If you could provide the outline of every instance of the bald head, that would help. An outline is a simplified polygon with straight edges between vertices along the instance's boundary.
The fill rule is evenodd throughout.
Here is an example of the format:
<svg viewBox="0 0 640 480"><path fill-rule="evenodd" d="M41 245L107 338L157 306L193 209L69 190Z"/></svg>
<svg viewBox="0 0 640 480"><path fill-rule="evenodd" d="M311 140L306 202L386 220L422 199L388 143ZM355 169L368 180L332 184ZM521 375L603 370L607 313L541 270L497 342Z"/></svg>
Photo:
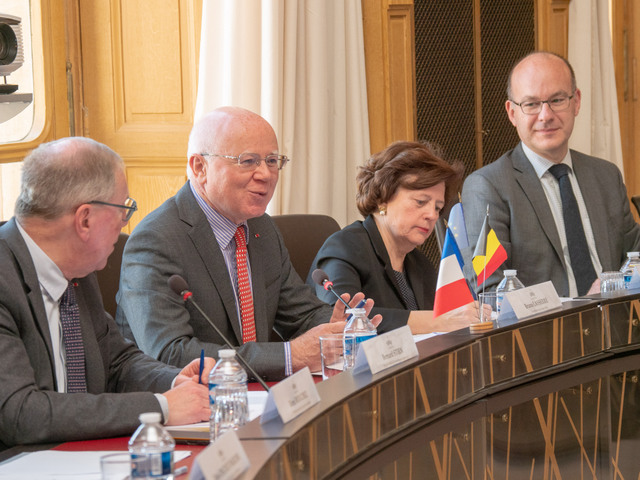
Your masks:
<svg viewBox="0 0 640 480"><path fill-rule="evenodd" d="M240 166L237 160L242 153L253 154L262 159L269 155L278 154L278 144L274 130L268 122L257 114L242 108L234 107L222 107L201 118L193 127L189 142L188 174L192 187L200 197L219 213L236 224L264 214L268 203L272 198L279 175L277 168L269 167L265 161L248 165Z"/></svg>
<svg viewBox="0 0 640 480"><path fill-rule="evenodd" d="M40 145L25 158L22 167L20 193L15 206L15 214L18 219L35 216L47 219L55 219L71 211L80 204L95 200L107 201L114 192L116 171L125 169L122 160L115 152L105 145L85 137L69 137Z"/></svg>
<svg viewBox="0 0 640 480"><path fill-rule="evenodd" d="M575 73L569 62L561 56L551 52L539 51L541 52L532 52L521 58L514 64L508 76L507 89L507 99L513 99L513 88L514 74L517 82L518 73L527 68L536 68L537 66L549 64L549 63L558 65L556 66L562 70L566 69L567 74L570 76L571 86L571 92L575 91L577 87Z"/></svg>
<svg viewBox="0 0 640 480"><path fill-rule="evenodd" d="M276 135L271 126L265 119L253 112L240 107L225 106L216 109L200 118L194 125L189 138L188 149L188 158L195 154L211 152L220 153L226 153L220 149L224 149L228 143L238 143L242 138L250 135L256 128L269 133L275 141Z"/></svg>

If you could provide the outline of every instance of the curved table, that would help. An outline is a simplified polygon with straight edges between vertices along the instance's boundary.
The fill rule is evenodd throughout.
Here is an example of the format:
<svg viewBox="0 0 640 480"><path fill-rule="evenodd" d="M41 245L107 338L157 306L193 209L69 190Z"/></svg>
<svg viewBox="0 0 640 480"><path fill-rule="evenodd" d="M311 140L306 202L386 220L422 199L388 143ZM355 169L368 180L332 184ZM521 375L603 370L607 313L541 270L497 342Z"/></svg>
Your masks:
<svg viewBox="0 0 640 480"><path fill-rule="evenodd" d="M317 385L322 402L285 425L278 418L263 425L256 420L237 431L252 464L242 479L355 478L411 479L532 478L638 478L640 470L640 392L638 385L640 374L640 290L613 296L591 296L584 300L564 303L562 309L531 319L503 322L495 329L477 336L465 330L426 339L418 344L419 357L377 374L344 372Z"/></svg>

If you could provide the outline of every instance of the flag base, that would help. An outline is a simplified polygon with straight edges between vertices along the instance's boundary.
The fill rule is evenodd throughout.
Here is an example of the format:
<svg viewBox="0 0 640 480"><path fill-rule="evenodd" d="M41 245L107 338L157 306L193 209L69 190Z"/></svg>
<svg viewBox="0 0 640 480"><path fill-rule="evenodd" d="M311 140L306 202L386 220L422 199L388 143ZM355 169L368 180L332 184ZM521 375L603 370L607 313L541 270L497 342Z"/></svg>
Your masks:
<svg viewBox="0 0 640 480"><path fill-rule="evenodd" d="M493 329L493 322L491 321L488 321L484 322L479 322L470 324L469 327L471 333L480 333L488 331Z"/></svg>

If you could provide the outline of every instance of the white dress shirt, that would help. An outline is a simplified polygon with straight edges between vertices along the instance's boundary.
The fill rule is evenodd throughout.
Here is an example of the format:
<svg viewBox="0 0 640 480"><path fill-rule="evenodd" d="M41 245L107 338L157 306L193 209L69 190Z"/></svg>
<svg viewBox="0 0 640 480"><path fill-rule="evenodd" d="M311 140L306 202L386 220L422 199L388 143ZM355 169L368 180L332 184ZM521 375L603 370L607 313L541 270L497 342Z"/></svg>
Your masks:
<svg viewBox="0 0 640 480"><path fill-rule="evenodd" d="M571 264L563 215L562 204L559 185L557 179L547 170L556 163L537 155L523 143L522 147L524 152L537 174L550 207L561 242L568 279L570 296L574 297L578 296L577 286ZM602 267L597 254L594 236L587 210L579 185L573 171L570 151L568 151L562 162L570 167L569 172L569 178L578 206L592 262L597 276L602 272Z"/></svg>

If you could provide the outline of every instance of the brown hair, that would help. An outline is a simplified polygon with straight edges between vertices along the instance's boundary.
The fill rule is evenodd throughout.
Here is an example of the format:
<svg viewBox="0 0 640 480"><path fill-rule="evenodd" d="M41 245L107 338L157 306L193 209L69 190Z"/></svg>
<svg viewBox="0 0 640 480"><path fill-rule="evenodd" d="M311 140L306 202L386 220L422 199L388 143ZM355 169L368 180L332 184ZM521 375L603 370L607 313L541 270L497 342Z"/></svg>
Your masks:
<svg viewBox="0 0 640 480"><path fill-rule="evenodd" d="M379 209L380 205L388 202L399 187L414 190L429 188L444 182L445 186L445 199L447 203L454 197L463 175L463 165L459 162L449 163L443 159L439 148L432 144L425 142L398 141L391 144L383 150L373 155L364 165L360 167L357 176L357 188L356 203L361 214L366 217Z"/></svg>

